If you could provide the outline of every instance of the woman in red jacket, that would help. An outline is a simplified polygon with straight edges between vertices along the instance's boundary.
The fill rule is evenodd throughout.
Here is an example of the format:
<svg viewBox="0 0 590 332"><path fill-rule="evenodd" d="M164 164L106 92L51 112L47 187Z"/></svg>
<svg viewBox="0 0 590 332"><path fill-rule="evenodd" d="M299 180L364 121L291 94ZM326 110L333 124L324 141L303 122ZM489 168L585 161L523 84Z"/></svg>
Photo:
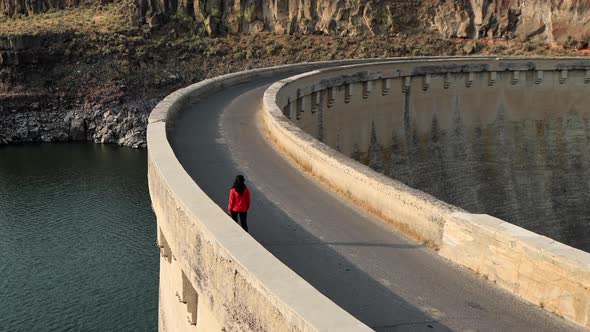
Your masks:
<svg viewBox="0 0 590 332"><path fill-rule="evenodd" d="M238 222L238 215L242 228L248 233L247 218L247 213L250 206L251 199L249 190L245 184L245 180L243 175L237 175L235 179L234 183L230 191L228 208L228 212L231 216L234 221Z"/></svg>

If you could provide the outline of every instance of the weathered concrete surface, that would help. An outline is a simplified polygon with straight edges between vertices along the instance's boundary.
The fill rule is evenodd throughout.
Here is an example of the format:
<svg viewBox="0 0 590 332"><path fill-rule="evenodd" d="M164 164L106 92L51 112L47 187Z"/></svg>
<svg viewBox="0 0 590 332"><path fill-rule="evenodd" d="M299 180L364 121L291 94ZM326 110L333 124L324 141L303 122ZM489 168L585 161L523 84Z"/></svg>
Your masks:
<svg viewBox="0 0 590 332"><path fill-rule="evenodd" d="M305 169L339 192L370 211L395 224L406 233L420 238L440 250L441 254L494 280L502 287L532 302L582 325L588 325L590 297L588 279L588 254L563 245L558 250L542 237L514 226L496 229L491 235L485 232L481 223L473 223L471 231L459 226L458 209L382 176L352 161L310 137L291 124L281 113L286 112L293 121L343 153L355 156L368 155L377 143L390 141L392 129L394 138L392 146L396 146L397 130L402 138L400 146L415 145L424 140L438 147L439 136L430 134L442 128L456 128L457 123L492 123L498 118L484 107L473 108L478 115L459 116L456 108L450 107L445 114L438 109L447 97L453 100L458 91L475 91L469 105L479 105L486 102L496 105L505 99L483 91L485 86L511 91L513 103L529 90L540 89L552 102L544 104L537 100L536 107L511 112L516 117L524 118L542 109L536 116L541 118L548 112L556 112L554 103L564 102L563 98L556 98L555 91L567 91L562 85L572 79L574 88L583 89L586 83L586 64L577 60L557 62L553 60L519 61L515 60L483 61L474 61L468 66L458 66L452 63L415 65L400 63L324 70L302 75L276 84L265 93L265 118L266 126L276 144ZM389 80L387 89L376 89L375 99L370 100L367 93L373 90L366 82L378 79L372 86L383 84L383 78ZM433 95L421 94L418 102L409 103L409 92L417 90L432 91ZM578 90L578 99L567 93L565 99L574 104L586 97ZM393 97L393 103L384 101L385 90L391 90L397 98ZM376 147L377 154L399 155L399 151L389 152L385 148ZM409 106L415 103L425 105L416 108L413 115ZM383 141L378 138L379 130L385 131ZM433 74L442 74L442 80L435 80ZM449 78L444 71L453 73L457 78ZM494 245L486 245L486 235ZM514 246L522 245L528 249L520 250ZM509 68L513 69L506 73L497 73ZM547 84L544 89L534 85ZM419 153L428 154L430 150L426 149ZM564 69L582 69L577 72ZM546 72L552 68L557 72ZM330 117L329 112L338 114ZM310 100L315 100L313 108ZM469 174L464 172L457 177Z"/></svg>
<svg viewBox="0 0 590 332"><path fill-rule="evenodd" d="M501 287L547 310L587 327L590 326L589 288L590 284L590 255L545 237L540 236L498 219L485 215L477 215L458 213L445 225L443 245L439 254L461 264L486 277Z"/></svg>
<svg viewBox="0 0 590 332"><path fill-rule="evenodd" d="M451 86L444 90L444 76L433 76L430 88L424 92L421 79L413 80L409 94L393 97L401 107L387 113L397 119L395 129L386 128L375 118L376 139L372 143L372 152L364 161L384 173L414 188L422 190L446 202L476 213L486 213L583 250L590 251L590 200L588 182L583 180L589 177L590 135L590 113L585 106L590 102L589 85L585 83L586 71L569 71L566 80L560 84L561 72L545 71L541 82L536 83L536 71L522 72L518 82L512 82L511 72L498 73L495 84L489 87L489 73L475 74L471 88L466 88L464 75L456 75L450 80ZM362 152L369 151L368 146L362 146Z"/></svg>

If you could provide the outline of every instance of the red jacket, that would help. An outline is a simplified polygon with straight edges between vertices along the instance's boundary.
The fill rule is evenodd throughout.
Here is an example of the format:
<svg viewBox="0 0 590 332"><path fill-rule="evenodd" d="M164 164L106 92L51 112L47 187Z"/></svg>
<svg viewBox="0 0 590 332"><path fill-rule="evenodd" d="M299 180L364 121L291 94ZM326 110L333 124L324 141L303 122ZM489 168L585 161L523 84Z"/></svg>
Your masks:
<svg viewBox="0 0 590 332"><path fill-rule="evenodd" d="M249 208L251 202L249 189L246 187L244 191L243 191L241 195L233 188L230 191L228 208L228 212L247 212Z"/></svg>

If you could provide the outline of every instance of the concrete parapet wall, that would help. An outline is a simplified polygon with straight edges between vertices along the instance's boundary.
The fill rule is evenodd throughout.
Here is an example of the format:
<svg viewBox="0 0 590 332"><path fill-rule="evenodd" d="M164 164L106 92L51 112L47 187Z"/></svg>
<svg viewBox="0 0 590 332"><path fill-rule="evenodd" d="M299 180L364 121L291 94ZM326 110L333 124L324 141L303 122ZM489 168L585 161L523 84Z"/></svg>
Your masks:
<svg viewBox="0 0 590 332"><path fill-rule="evenodd" d="M521 228L488 215L478 215L466 213L454 213L445 226L443 243L439 254L457 263L466 266L505 289L549 311L586 327L590 326L590 254L573 248Z"/></svg>
<svg viewBox="0 0 590 332"><path fill-rule="evenodd" d="M417 86L426 91L435 83L441 83L440 97L449 84L459 82L469 89L477 80L485 79L485 85L496 85L500 74L509 75L508 88L512 85L525 89L549 76L557 78L555 85L563 84L574 75L583 85L590 82L590 61L582 59L542 58L528 59L506 58L502 59L469 59L425 60L421 62L395 61L316 70L274 83L265 93L263 119L268 135L276 146L305 170L318 178L326 185L372 213L393 224L406 233L423 241L438 250L439 254L484 276L518 296L581 325L590 326L590 254L565 245L490 216L471 214L383 175L348 157L353 151L353 145L329 132L331 124L325 121L331 115L315 116L321 109L339 103L339 110L356 109L355 116L361 118L368 108L380 106L374 101L362 107L354 103L374 93L385 95L395 88L404 93ZM461 75L458 80L450 80L448 74ZM361 141L369 141L371 136L356 138ZM519 83L532 75L537 79ZM340 150L343 154L331 148L320 140Z"/></svg>

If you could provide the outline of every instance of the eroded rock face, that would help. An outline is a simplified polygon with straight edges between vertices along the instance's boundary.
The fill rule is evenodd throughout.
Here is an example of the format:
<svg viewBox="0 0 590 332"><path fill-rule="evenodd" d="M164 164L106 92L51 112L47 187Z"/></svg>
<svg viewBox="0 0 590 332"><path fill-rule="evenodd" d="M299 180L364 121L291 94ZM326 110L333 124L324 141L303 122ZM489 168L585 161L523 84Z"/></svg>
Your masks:
<svg viewBox="0 0 590 332"><path fill-rule="evenodd" d="M263 30L280 34L286 33L361 34L385 35L400 32L423 31L433 29L448 37L473 38L483 37L494 38L516 38L563 44L575 42L586 43L590 35L590 0L429 0L418 2L350 0L195 0L191 3L187 0L178 2L178 10L169 7L176 1L168 0L156 3L145 0L138 0L142 15L149 21L150 15L165 15L171 12L181 12L193 16L198 24L203 26L208 33L249 33Z"/></svg>
<svg viewBox="0 0 590 332"><path fill-rule="evenodd" d="M448 37L466 37L470 38L485 37L492 38L499 37L511 39L516 38L523 40L533 40L551 43L555 42L560 44L577 43L587 43L590 36L590 0L584 0L475 0L469 0L455 1L448 0L440 2L436 7L433 21L434 25L439 32Z"/></svg>
<svg viewBox="0 0 590 332"><path fill-rule="evenodd" d="M325 0L124 0L133 4L136 13L130 13L133 22L157 26L171 16L178 15L192 18L198 26L211 35L221 34L254 33L265 31L280 34L302 33L309 34L313 33L351 35L386 35L401 32L407 33L434 30L446 37L475 38L481 37L532 40L551 43L568 44L577 43L586 44L590 38L590 0L431 0L417 1ZM14 16L18 14L31 15L53 9L58 9L85 4L86 0L0 0L0 15ZM103 4L114 0L102 0Z"/></svg>
<svg viewBox="0 0 590 332"><path fill-rule="evenodd" d="M16 110L0 109L0 145L12 143L33 142L86 141L98 143L110 143L137 148L146 146L146 132L148 112L143 105L141 109L134 107L125 107L109 109L86 107L68 110L57 109L53 110L37 109L31 106Z"/></svg>
<svg viewBox="0 0 590 332"><path fill-rule="evenodd" d="M169 7L176 1L153 2L146 0L138 0L140 18L150 22L152 16L164 15L179 12L192 16L209 34L226 33L247 33L258 32L263 30L279 34L294 33L359 34L363 33L380 34L393 32L396 21L393 16L402 14L403 7L420 8L414 5L400 4L394 1L332 0L292 0L288 1L270 0L206 0L182 1L178 2L178 10ZM406 11L403 15L416 16Z"/></svg>

